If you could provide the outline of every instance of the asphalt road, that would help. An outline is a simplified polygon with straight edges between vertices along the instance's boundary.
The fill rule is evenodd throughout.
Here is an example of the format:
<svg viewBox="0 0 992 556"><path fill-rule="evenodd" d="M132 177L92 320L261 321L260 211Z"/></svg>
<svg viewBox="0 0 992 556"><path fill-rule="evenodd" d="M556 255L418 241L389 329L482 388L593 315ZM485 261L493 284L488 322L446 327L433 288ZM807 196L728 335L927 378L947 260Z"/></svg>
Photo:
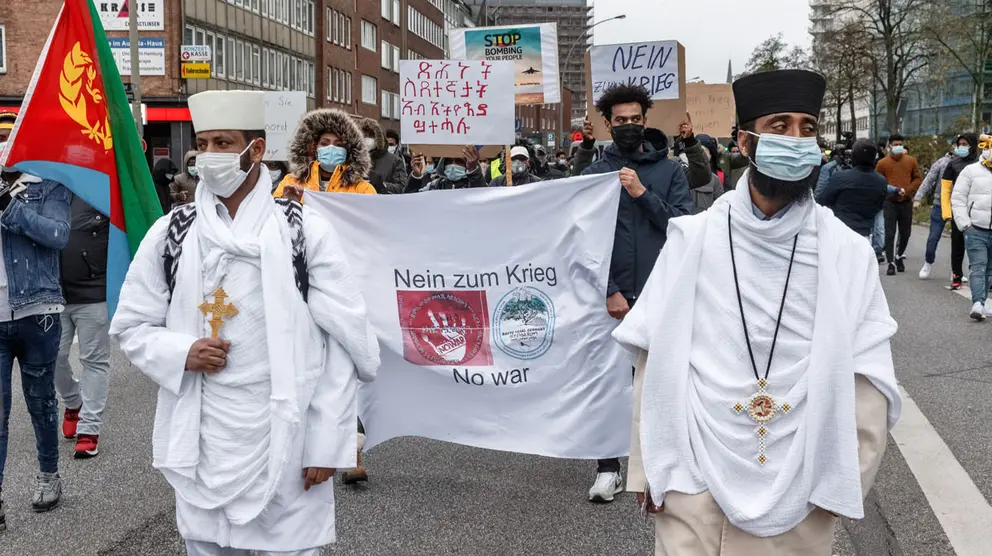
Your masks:
<svg viewBox="0 0 992 556"><path fill-rule="evenodd" d="M638 518L632 495L622 495L613 505L595 506L584 500L594 473L594 464L486 451L419 439L400 439L379 446L366 457L373 478L368 488L337 487L339 543L324 554L358 556L451 555L650 555L654 528ZM85 461L71 460L72 443L62 444L62 469L66 492L62 508L47 514L31 514L30 497L35 468L33 435L22 399L15 395L5 489L9 530L0 536L0 556L160 556L185 554L174 524L174 497L160 475L151 468L151 432L155 400L155 389L117 353L113 362L112 392L99 458ZM987 349L992 323L974 324L967 317L969 301L944 289L949 272L949 242L942 243L934 280L920 281L917 277L926 229L915 228L906 275L882 278L900 330L892 345L899 379L984 496L992 501L992 429L986 426L992 411L992 356ZM873 492L866 503L866 520L844 523L838 528L835 554L846 556L940 556L956 554L902 454L891 440Z"/></svg>

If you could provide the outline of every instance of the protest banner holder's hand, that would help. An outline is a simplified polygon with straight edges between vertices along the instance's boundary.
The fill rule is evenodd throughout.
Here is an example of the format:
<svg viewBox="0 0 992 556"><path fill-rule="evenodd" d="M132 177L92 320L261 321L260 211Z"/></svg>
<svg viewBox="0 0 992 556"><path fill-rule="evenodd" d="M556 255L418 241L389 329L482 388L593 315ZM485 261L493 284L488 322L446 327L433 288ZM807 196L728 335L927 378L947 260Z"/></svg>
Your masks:
<svg viewBox="0 0 992 556"><path fill-rule="evenodd" d="M511 154L512 145L506 145L504 149L505 163L505 167L506 171L504 172L505 180L505 186L513 186L512 173L512 169Z"/></svg>
<svg viewBox="0 0 992 556"><path fill-rule="evenodd" d="M679 128L680 136L684 141L694 136L693 130L693 126L690 113L687 111L685 114L685 120L681 121Z"/></svg>
<svg viewBox="0 0 992 556"><path fill-rule="evenodd" d="M411 152L412 157L411 162L411 176L418 178L426 177L424 175L426 164L424 155L420 153Z"/></svg>
<svg viewBox="0 0 992 556"><path fill-rule="evenodd" d="M582 132L583 142L594 142L594 130L592 122L589 120L588 113L585 114Z"/></svg>

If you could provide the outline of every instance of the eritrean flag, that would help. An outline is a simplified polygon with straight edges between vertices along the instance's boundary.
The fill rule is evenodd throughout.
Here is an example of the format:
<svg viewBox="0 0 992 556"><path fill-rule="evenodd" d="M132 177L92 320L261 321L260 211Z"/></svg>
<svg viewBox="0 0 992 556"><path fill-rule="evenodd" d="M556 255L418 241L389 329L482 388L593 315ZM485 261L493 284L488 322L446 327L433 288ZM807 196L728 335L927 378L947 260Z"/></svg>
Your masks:
<svg viewBox="0 0 992 556"><path fill-rule="evenodd" d="M65 0L39 59L7 148L0 157L0 164L40 177L60 182L110 219L107 283L108 311L113 314L129 264L145 234L162 212L121 79L96 9L91 0Z"/></svg>

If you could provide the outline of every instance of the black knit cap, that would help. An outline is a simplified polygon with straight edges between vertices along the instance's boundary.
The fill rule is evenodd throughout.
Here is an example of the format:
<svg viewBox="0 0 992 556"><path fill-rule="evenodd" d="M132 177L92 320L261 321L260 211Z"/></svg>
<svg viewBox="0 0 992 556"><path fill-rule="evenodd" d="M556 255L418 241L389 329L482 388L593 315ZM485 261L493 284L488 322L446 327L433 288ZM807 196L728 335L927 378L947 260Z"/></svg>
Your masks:
<svg viewBox="0 0 992 556"><path fill-rule="evenodd" d="M766 115L780 113L795 112L808 114L819 117L826 86L825 79L820 74L805 70L778 70L751 74L734 81L733 85L738 121L740 123L749 122Z"/></svg>

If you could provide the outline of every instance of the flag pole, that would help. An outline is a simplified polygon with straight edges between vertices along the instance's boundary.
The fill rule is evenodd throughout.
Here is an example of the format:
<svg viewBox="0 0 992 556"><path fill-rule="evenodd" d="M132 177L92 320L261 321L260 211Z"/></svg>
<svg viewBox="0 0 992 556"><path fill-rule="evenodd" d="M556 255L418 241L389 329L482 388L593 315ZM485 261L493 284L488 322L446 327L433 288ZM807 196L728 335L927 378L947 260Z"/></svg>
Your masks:
<svg viewBox="0 0 992 556"><path fill-rule="evenodd" d="M130 79L133 95L132 110L132 114L138 133L139 138L143 138L143 125L141 107L142 100L141 95L140 63L139 48L139 40L136 3L132 0L128 0L130 59L131 64Z"/></svg>

